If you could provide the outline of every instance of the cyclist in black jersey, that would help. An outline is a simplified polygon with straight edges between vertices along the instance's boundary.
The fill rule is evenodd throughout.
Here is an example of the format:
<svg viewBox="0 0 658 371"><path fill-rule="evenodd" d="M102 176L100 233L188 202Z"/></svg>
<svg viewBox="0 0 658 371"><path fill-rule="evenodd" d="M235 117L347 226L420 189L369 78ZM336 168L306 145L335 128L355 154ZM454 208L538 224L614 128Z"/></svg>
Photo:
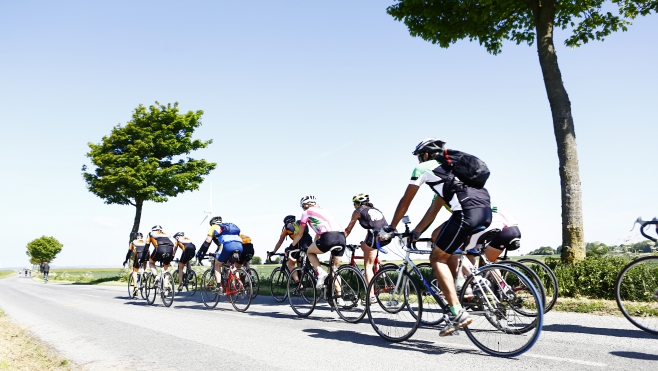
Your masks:
<svg viewBox="0 0 658 371"><path fill-rule="evenodd" d="M357 221L367 232L365 239L361 242L360 246L364 255L364 267L366 283L369 284L371 279L374 275L373 270L375 260L377 255L376 240L377 236L382 229L388 225L382 212L373 206L367 194L361 193L354 196L352 200L355 210L352 214L352 217L345 231L346 238L350 234ZM381 245L384 246L390 242L390 240L381 241ZM374 296L372 292L370 296Z"/></svg>
<svg viewBox="0 0 658 371"><path fill-rule="evenodd" d="M124 268L128 262L132 253L134 253L133 268L132 276L135 283L139 282L139 286L134 289L133 296L137 296L137 290L141 288L141 281L138 280L137 274L140 268L146 268L146 258L148 253L148 249L146 249L146 242L143 238L143 234L138 232L135 236L135 239L131 243L124 262L123 263Z"/></svg>
<svg viewBox="0 0 658 371"><path fill-rule="evenodd" d="M418 144L412 154L417 156L419 163L414 170L409 184L397 207L390 226L386 230L393 230L405 215L420 186L427 183L437 196L419 223L412 231L412 240L416 240L424 230L428 228L438 213L445 205L452 211L452 215L440 233L438 228L432 232L433 248L430 260L437 281L449 304L452 325L447 325L440 331L440 336L446 336L458 329L466 326L474 320L462 309L458 299L454 281L456 275L458 256L452 256L477 227L488 227L492 219L490 197L486 188L477 188L468 186L455 177L447 163L443 163L444 146L446 142L433 138L427 138Z"/></svg>
<svg viewBox="0 0 658 371"><path fill-rule="evenodd" d="M238 260L235 264L236 268L241 268L242 266L247 264L247 269L249 261L254 257L255 252L251 238L247 235L243 234L238 234L242 241L242 251Z"/></svg>
<svg viewBox="0 0 658 371"><path fill-rule="evenodd" d="M294 265L301 266L301 262L298 261L299 257L299 250L306 251L313 242L313 238L309 233L307 228L304 228L302 237L297 245L290 244L290 246L285 249L287 260L287 265L290 272L296 267ZM284 225L279 239L272 252L268 253L268 258L277 252L287 237L290 237L293 241L300 229L300 220L296 220L295 215L287 215L283 221ZM295 271L293 279L297 282L297 274Z"/></svg>
<svg viewBox="0 0 658 371"><path fill-rule="evenodd" d="M183 287L183 269L187 264L188 271L191 269L189 261L195 256L196 247L189 238L184 236L184 232L178 232L173 236L176 241L172 255L174 257L179 247L180 247L182 251L181 256L179 260L178 269L179 280L180 284L177 291L181 291Z"/></svg>
<svg viewBox="0 0 658 371"><path fill-rule="evenodd" d="M151 244L153 244L154 249L149 258L149 266L153 275L156 277L156 281L160 279L157 273L155 262L162 262L163 266L163 271L167 270L171 261L173 258L173 254L174 244L169 236L163 232L162 227L159 225L153 226L146 240L146 251L148 252Z"/></svg>

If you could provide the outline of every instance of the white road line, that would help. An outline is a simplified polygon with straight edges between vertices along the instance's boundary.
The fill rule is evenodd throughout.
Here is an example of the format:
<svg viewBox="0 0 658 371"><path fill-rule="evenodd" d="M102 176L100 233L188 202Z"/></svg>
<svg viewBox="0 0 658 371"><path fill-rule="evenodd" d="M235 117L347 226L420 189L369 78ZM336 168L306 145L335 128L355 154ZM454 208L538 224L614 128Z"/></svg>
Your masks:
<svg viewBox="0 0 658 371"><path fill-rule="evenodd" d="M600 363L580 360L574 359L551 356L535 354L527 354L527 353L522 356L526 357L530 357L550 360L568 362L572 363L598 367L607 367L607 364Z"/></svg>

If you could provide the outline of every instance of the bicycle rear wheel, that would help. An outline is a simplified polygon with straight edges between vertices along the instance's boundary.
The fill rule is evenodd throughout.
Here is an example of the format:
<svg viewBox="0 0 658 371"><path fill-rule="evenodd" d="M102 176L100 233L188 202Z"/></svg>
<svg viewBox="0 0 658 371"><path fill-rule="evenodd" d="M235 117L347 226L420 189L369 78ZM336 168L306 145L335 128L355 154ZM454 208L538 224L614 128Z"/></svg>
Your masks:
<svg viewBox="0 0 658 371"><path fill-rule="evenodd" d="M154 302L156 298L157 292L157 288L155 284L155 277L151 273L148 277L148 279L145 284L144 289L145 299L148 305L152 305Z"/></svg>
<svg viewBox="0 0 658 371"><path fill-rule="evenodd" d="M188 295L193 296L194 296L197 290L198 283L197 282L197 275L195 271L191 270L187 272L186 273L186 281L187 281L185 286L188 292Z"/></svg>
<svg viewBox="0 0 658 371"><path fill-rule="evenodd" d="M149 272L145 272L140 276L138 273L138 283L140 295L142 299L146 299L146 293L145 286L146 288L146 283L151 275L151 273Z"/></svg>
<svg viewBox="0 0 658 371"><path fill-rule="evenodd" d="M228 298L236 311L243 312L249 308L252 300L252 288L253 290L251 275L243 268L238 268L230 275L227 292Z"/></svg>
<svg viewBox="0 0 658 371"><path fill-rule="evenodd" d="M387 268L379 271L373 277L368 287L368 293L374 290L375 300L368 299L366 309L370 323L375 331L387 341L398 342L409 339L415 332L419 326L422 315L422 304L420 292L408 272L403 272L401 278L396 268Z"/></svg>
<svg viewBox="0 0 658 371"><path fill-rule="evenodd" d="M202 277L200 290L202 299L204 306L211 309L216 307L219 300L219 295L218 288L214 274L213 269L209 269L204 272Z"/></svg>
<svg viewBox="0 0 658 371"><path fill-rule="evenodd" d="M479 269L477 273L467 278L464 287L470 287L473 291L473 295L466 295L467 290L462 290L459 296L460 301L464 309L468 311L474 321L464 329L467 335L476 346L487 354L503 357L512 357L520 355L531 348L535 343L541 332L543 321L543 312L541 296L529 279L515 269L505 265L492 264ZM517 284L529 289L515 292ZM513 285L514 280L519 283Z"/></svg>
<svg viewBox="0 0 658 371"><path fill-rule="evenodd" d="M545 297L544 306L544 313L549 312L555 304L559 293L559 288L557 279L553 271L544 263L534 259L520 259L518 262L528 266L536 273L543 285Z"/></svg>
<svg viewBox="0 0 658 371"><path fill-rule="evenodd" d="M537 291L540 295L542 300L542 305L545 306L547 302L545 291L543 284L539 277L530 267L518 262L509 260L497 263L500 264L509 266L517 270L527 278L528 278ZM523 286L522 284L514 279L512 279L507 283L515 285L514 290L518 291L523 290L528 290L528 288ZM544 314L546 311L544 308Z"/></svg>
<svg viewBox="0 0 658 371"><path fill-rule="evenodd" d="M249 268L248 271L249 274L252 282L252 299L256 298L258 296L260 289L260 281L259 276L257 272L254 268Z"/></svg>
<svg viewBox="0 0 658 371"><path fill-rule="evenodd" d="M410 275L419 289L421 294L422 302L422 309L421 324L428 326L435 326L444 321L444 312L443 307L447 308L447 303L435 280L431 266L429 263L422 263L417 265L423 277L428 282L443 301L443 303L439 303L424 285L421 278L417 276L415 271L410 271ZM408 308L414 317L418 315L413 309L417 306L409 305Z"/></svg>
<svg viewBox="0 0 658 371"><path fill-rule="evenodd" d="M631 261L619 274L615 284L615 296L618 306L622 313L632 324L641 329L654 335L658 335L658 256L648 256Z"/></svg>
<svg viewBox="0 0 658 371"><path fill-rule="evenodd" d="M338 315L347 322L356 323L362 320L365 315L365 301L367 297L367 286L364 278L359 271L351 266L342 266L336 273L333 280L334 298L331 303L336 309ZM332 289L329 286L327 290Z"/></svg>
<svg viewBox="0 0 658 371"><path fill-rule="evenodd" d="M175 291L174 281L172 275L168 272L164 272L162 276L162 280L160 293L162 301L165 307L170 307L174 301Z"/></svg>
<svg viewBox="0 0 658 371"><path fill-rule="evenodd" d="M276 302L282 302L287 299L287 294L288 274L286 270L280 267L276 267L272 272L270 278L270 292L272 296Z"/></svg>
<svg viewBox="0 0 658 371"><path fill-rule="evenodd" d="M128 284L128 295L129 299L131 299L135 297L138 289L137 285L134 281L132 271L129 275Z"/></svg>
<svg viewBox="0 0 658 371"><path fill-rule="evenodd" d="M319 295L316 285L315 277L311 272L299 267L292 271L289 277L287 285L287 294L291 307L296 314L301 317L306 317L312 313L316 305L317 301L316 299ZM295 276L299 278L299 282L295 282L293 278Z"/></svg>

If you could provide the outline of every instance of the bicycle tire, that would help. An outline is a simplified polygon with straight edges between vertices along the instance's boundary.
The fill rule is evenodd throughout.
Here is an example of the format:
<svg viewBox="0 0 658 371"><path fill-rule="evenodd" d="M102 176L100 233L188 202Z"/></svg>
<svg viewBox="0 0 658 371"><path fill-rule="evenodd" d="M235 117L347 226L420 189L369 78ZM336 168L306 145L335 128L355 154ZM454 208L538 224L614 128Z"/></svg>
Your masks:
<svg viewBox="0 0 658 371"><path fill-rule="evenodd" d="M139 290L141 298L145 300L147 296L146 297L145 291L146 283L151 275L151 273L149 272L144 272L141 276L140 286L141 286ZM139 276L138 274L138 278L139 280Z"/></svg>
<svg viewBox="0 0 658 371"><path fill-rule="evenodd" d="M188 291L188 295L190 296L194 296L198 288L197 273L193 270L188 271L190 272L186 272L187 280L186 286Z"/></svg>
<svg viewBox="0 0 658 371"><path fill-rule="evenodd" d="M133 299L135 296L137 287L134 281L132 271L130 274L129 272L128 289L128 297L129 299Z"/></svg>
<svg viewBox="0 0 658 371"><path fill-rule="evenodd" d="M316 280L315 275L301 267L296 267L291 273L288 278L287 291L288 300L294 312L300 317L307 317L313 312L316 305L319 294L316 288ZM296 272L300 280L299 282L295 282L293 278Z"/></svg>
<svg viewBox="0 0 658 371"><path fill-rule="evenodd" d="M175 293L175 287L174 281L172 275L168 272L164 272L162 276L162 280L161 284L160 293L163 304L165 307L169 307L173 304Z"/></svg>
<svg viewBox="0 0 658 371"><path fill-rule="evenodd" d="M444 308L448 308L447 303L443 297L438 285L434 283L435 281L430 263L421 263L416 266L421 272L421 273L430 284L443 301L443 303L439 303L424 285L421 279L417 277L416 272L413 270L409 272L412 278L420 291L423 304L422 307L421 324L427 326L435 326L444 321ZM414 317L417 315L413 306L409 304L408 309ZM429 279L427 277L429 272Z"/></svg>
<svg viewBox="0 0 658 371"><path fill-rule="evenodd" d="M515 261L507 260L495 264L501 264L510 266L517 270L521 273L527 278L528 278L540 295L542 299L542 304L544 307L547 301L544 285L539 277L536 272L526 265ZM517 287L518 291L519 290L523 289L522 285Z"/></svg>
<svg viewBox="0 0 658 371"><path fill-rule="evenodd" d="M335 298L331 301L338 315L344 320L349 323L358 323L365 317L365 301L367 297L367 287L364 276L362 276L360 271L349 265L338 269L335 274L331 288L332 293L337 285L340 287L342 293L333 295ZM338 305L338 298L342 299L344 305Z"/></svg>
<svg viewBox="0 0 658 371"><path fill-rule="evenodd" d="M276 267L273 271L270 276L270 292L272 296L276 302L282 302L287 299L288 295L287 294L288 274L286 270L280 267Z"/></svg>
<svg viewBox="0 0 658 371"><path fill-rule="evenodd" d="M488 354L501 357L515 357L529 350L536 342L541 333L543 322L543 315L542 298L530 280L517 270L507 265L491 264L483 267L466 279L463 287L472 287L474 297L468 298L465 289L460 292L459 299L463 308L468 311L474 321L463 329L469 338L479 349ZM517 295L505 281L497 281L501 276L520 281L529 290L522 292L523 297ZM516 307L526 305L529 309L534 307L535 316L521 316Z"/></svg>
<svg viewBox="0 0 658 371"><path fill-rule="evenodd" d="M260 279L258 274L256 270L255 269L250 267L247 271L250 275L250 276L252 283L252 299L256 298L258 296L260 289Z"/></svg>
<svg viewBox="0 0 658 371"><path fill-rule="evenodd" d="M399 342L409 339L416 331L420 325L420 320L422 316L422 302L419 290L408 272L404 271L400 284L399 293L397 288L398 272L397 267L383 269L374 275L368 287L368 292L374 291L376 301L367 300L366 310L370 323L379 336L390 342ZM414 316L408 309L410 302L415 302L419 307L414 311L419 314Z"/></svg>
<svg viewBox="0 0 658 371"><path fill-rule="evenodd" d="M219 294L214 290L217 290L217 285L213 270L209 269L204 272L202 277L201 286L201 295L203 303L205 307L210 309L214 309L219 301Z"/></svg>
<svg viewBox="0 0 658 371"><path fill-rule="evenodd" d="M530 264L530 268L538 275L544 287L545 295L546 299L544 303L544 313L548 313L552 309L556 302L559 295L559 287L557 278L552 270L543 262L533 259L521 259L517 261L526 264Z"/></svg>
<svg viewBox="0 0 658 371"><path fill-rule="evenodd" d="M150 274L144 288L145 294L145 299L148 305L153 305L155 301L157 293L157 288L155 284L155 276L151 274Z"/></svg>
<svg viewBox="0 0 658 371"><path fill-rule="evenodd" d="M237 268L230 276L227 280L227 295L229 300L236 311L241 312L245 312L250 306L252 299L252 292L253 288L252 284L251 275L243 268Z"/></svg>
<svg viewBox="0 0 658 371"><path fill-rule="evenodd" d="M639 329L657 336L658 334L658 256L646 256L632 261L625 266L619 274L615 283L615 299L620 310L626 319Z"/></svg>

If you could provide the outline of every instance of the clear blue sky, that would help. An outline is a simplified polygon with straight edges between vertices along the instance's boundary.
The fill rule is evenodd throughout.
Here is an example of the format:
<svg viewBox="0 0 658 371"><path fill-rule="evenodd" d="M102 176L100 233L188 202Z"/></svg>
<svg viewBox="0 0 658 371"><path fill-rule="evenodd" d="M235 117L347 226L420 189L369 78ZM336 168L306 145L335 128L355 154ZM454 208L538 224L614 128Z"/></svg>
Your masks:
<svg viewBox="0 0 658 371"><path fill-rule="evenodd" d="M163 204L146 203L141 231L160 223L171 233L184 231L200 244L208 225L198 226L209 206L210 181L213 185L214 210L252 236L259 256L276 244L284 214L302 214L297 200L309 192L345 226L351 216L351 195L365 191L389 219L417 161L411 153L418 140L432 135L445 139L449 147L473 153L486 161L493 172L488 187L495 203L520 219L524 253L543 245L558 246L561 240L560 194L557 153L550 112L534 47L506 43L500 56L492 56L476 43L461 41L447 50L410 36L404 26L385 14L390 1L244 1L240 2L116 1L28 1L0 3L0 103L3 140L0 149L0 222L3 238L0 267L26 265L25 244L40 235L56 236L65 246L53 265L120 265L135 212L132 206L107 205L86 190L81 174L88 142L99 142L114 126L128 121L135 106L178 101L183 111L204 109L203 124L196 137L215 140L210 147L193 155L220 164L198 191L181 195ZM617 242L626 237L636 216L651 217L658 214L655 192L657 181L655 156L658 133L656 110L658 15L636 20L629 30L574 50L562 46L566 31L556 33L557 51L565 85L571 99L578 143L587 241ZM411 207L411 219L417 223L432 197L425 188ZM347 242L358 243L365 233L358 227Z"/></svg>

